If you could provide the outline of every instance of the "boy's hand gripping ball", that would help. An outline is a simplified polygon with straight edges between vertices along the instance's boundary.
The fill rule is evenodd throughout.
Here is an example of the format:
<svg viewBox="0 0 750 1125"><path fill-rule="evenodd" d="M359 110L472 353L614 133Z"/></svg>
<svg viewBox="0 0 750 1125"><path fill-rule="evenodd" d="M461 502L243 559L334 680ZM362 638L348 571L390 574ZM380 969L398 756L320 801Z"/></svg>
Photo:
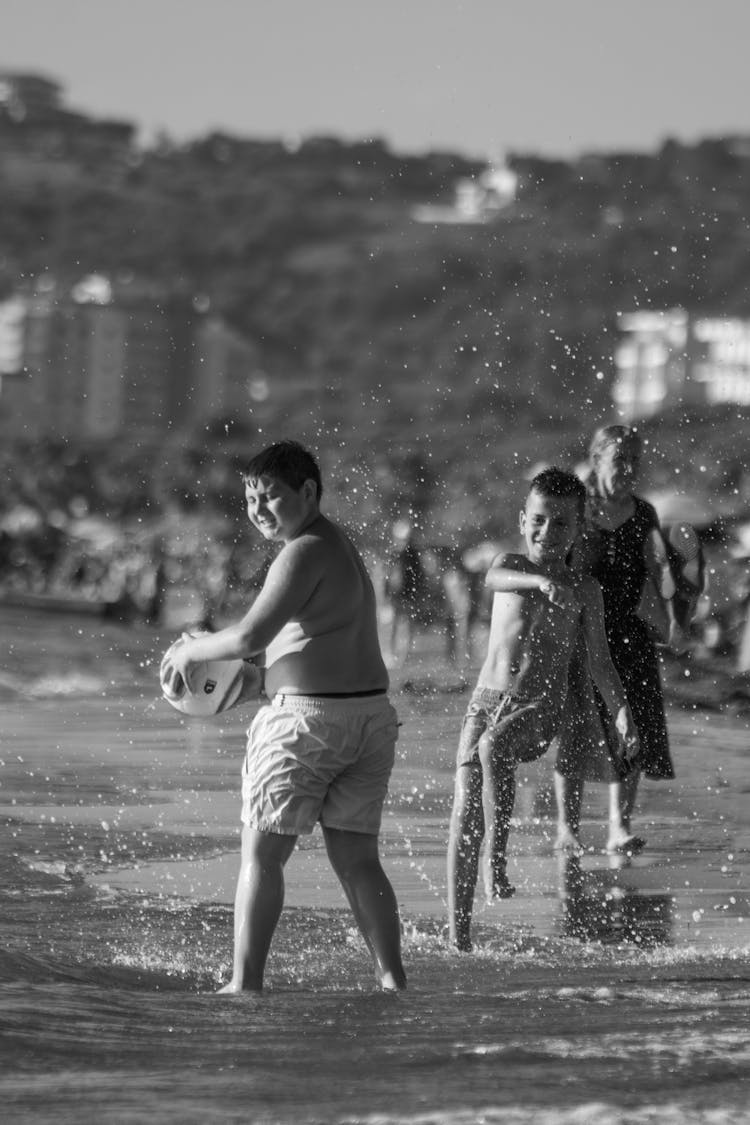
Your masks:
<svg viewBox="0 0 750 1125"><path fill-rule="evenodd" d="M262 674L254 664L240 659L202 662L194 667L192 674L193 690L188 691L181 675L167 663L160 672L160 683L163 696L172 707L184 714L196 717L209 717L223 712L235 706L242 699L247 700L260 694L262 683Z"/></svg>

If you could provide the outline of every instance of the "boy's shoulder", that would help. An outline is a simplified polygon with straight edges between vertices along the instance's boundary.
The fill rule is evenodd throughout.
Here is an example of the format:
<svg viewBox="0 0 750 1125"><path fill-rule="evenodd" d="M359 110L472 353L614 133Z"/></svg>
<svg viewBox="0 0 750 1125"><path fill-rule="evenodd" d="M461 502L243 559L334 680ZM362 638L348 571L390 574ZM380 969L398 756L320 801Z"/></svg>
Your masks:
<svg viewBox="0 0 750 1125"><path fill-rule="evenodd" d="M321 526L308 528L283 544L275 558L274 562L287 567L304 567L312 565L316 559L326 559L339 545L337 537L331 534L327 527Z"/></svg>
<svg viewBox="0 0 750 1125"><path fill-rule="evenodd" d="M281 552L287 564L296 568L309 569L317 572L326 571L356 559L361 563L361 555L351 538L341 526L326 517L322 517L296 537L285 544Z"/></svg>

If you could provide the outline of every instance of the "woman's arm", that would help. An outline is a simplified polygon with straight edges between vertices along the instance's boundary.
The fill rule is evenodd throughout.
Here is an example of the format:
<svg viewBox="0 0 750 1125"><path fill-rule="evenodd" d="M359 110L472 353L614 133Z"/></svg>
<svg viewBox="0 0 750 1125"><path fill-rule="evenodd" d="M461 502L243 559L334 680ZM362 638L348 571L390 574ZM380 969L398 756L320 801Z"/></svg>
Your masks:
<svg viewBox="0 0 750 1125"><path fill-rule="evenodd" d="M622 752L626 758L633 759L638 753L638 737L636 728L619 675L612 661L604 627L604 615L603 600L600 587L594 579L589 578L584 580L582 595L583 604L582 623L588 658L590 674L606 705L615 719L615 724L621 743Z"/></svg>
<svg viewBox="0 0 750 1125"><path fill-rule="evenodd" d="M669 562L665 543L659 527L652 527L646 536L643 546L644 562L647 572L655 583L656 588L665 602L671 602L676 590L676 586Z"/></svg>
<svg viewBox="0 0 750 1125"><path fill-rule="evenodd" d="M646 571L665 604L669 625L669 647L678 653L685 650L688 644L688 638L676 618L673 600L676 590L676 585L669 561L666 546L659 526L651 528L645 539L643 547Z"/></svg>

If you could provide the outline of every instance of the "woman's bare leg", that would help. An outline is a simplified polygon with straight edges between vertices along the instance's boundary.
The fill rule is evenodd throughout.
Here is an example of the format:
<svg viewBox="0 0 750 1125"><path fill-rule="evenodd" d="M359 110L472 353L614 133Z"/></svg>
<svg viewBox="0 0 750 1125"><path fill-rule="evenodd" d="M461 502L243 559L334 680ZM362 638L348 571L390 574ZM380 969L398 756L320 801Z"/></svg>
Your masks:
<svg viewBox="0 0 750 1125"><path fill-rule="evenodd" d="M607 844L607 852L632 854L643 849L645 841L642 837L632 834L630 825L632 813L635 805L640 774L639 770L633 770L625 779L611 783L609 787L609 836Z"/></svg>
<svg viewBox="0 0 750 1125"><path fill-rule="evenodd" d="M579 840L580 816L583 792L583 783L580 779L565 777L556 770L553 775L558 817L558 827L554 850L580 857L584 850Z"/></svg>

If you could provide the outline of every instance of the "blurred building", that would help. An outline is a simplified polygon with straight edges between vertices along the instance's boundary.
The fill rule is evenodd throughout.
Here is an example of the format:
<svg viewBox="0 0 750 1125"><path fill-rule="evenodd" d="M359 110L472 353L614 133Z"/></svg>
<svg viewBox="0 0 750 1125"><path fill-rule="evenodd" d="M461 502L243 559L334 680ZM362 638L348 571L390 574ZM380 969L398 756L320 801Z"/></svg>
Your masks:
<svg viewBox="0 0 750 1125"><path fill-rule="evenodd" d="M431 203L416 206L411 213L418 222L461 224L485 224L490 222L515 202L518 188L518 174L502 159L489 165L475 177L459 177L454 184L454 202L448 205Z"/></svg>
<svg viewBox="0 0 750 1125"><path fill-rule="evenodd" d="M647 417L674 407L696 407L721 403L750 404L750 319L694 317L678 308L661 312L643 311L619 314L620 341L615 352L616 373L612 396L620 413L627 421Z"/></svg>
<svg viewBox="0 0 750 1125"><path fill-rule="evenodd" d="M140 294L115 297L103 303L80 299L86 288L63 298L44 292L0 302L0 433L33 438L43 435L72 439L110 439L124 433L146 437L223 417L244 416L257 395L258 357L256 348L218 317L197 311L192 301L182 296L159 299Z"/></svg>
<svg viewBox="0 0 750 1125"><path fill-rule="evenodd" d="M0 71L0 113L16 123L29 117L37 119L57 113L61 107L61 87L58 83L38 75L23 74L15 72Z"/></svg>
<svg viewBox="0 0 750 1125"><path fill-rule="evenodd" d="M98 167L103 159L110 162L110 174L116 176L118 167L125 169L134 154L135 126L127 121L97 120L68 109L62 104L62 87L56 82L39 75L0 71L0 182L18 185L43 182L58 186L85 174L91 167Z"/></svg>

